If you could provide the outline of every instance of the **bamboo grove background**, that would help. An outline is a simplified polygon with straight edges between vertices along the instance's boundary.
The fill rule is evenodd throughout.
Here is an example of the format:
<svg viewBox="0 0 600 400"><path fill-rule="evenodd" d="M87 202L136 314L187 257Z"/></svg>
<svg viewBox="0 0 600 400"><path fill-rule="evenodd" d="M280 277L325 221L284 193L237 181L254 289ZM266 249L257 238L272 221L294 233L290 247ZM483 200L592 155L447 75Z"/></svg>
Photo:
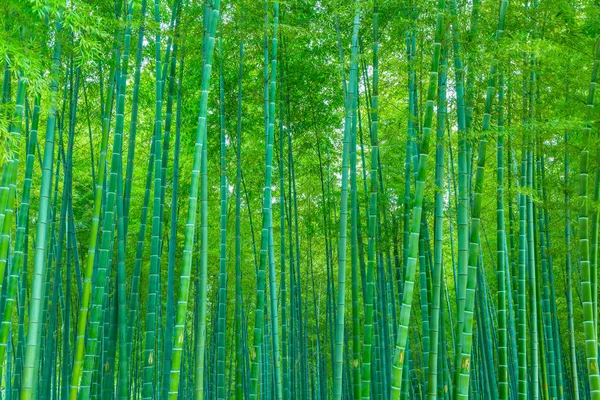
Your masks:
<svg viewBox="0 0 600 400"><path fill-rule="evenodd" d="M3 399L438 399L600 399L598 336L598 259L600 180L600 147L595 92L600 66L600 7L596 1L530 0L321 1L117 0L5 0L0 4L3 68L0 119L2 174L0 185L0 394Z"/></svg>

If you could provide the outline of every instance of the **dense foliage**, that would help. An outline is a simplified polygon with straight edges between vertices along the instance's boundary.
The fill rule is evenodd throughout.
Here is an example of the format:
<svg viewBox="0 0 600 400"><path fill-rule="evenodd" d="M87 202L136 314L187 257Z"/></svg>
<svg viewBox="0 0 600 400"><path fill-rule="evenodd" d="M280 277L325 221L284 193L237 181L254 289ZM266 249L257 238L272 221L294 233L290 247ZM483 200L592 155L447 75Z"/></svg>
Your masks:
<svg viewBox="0 0 600 400"><path fill-rule="evenodd" d="M0 191L0 397L12 399L360 399L600 399L598 280L600 149L595 91L600 72L600 7L596 1L530 0L323 1L117 0L4 0L1 4L0 52L4 55L0 117L2 172Z"/></svg>

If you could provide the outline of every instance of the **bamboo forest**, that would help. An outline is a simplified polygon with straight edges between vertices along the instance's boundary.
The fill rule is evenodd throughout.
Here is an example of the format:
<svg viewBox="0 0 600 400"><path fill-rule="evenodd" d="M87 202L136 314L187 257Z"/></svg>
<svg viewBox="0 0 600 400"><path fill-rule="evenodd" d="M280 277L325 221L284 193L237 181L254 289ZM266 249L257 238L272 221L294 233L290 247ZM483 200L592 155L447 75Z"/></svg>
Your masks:
<svg viewBox="0 0 600 400"><path fill-rule="evenodd" d="M0 400L60 399L193 400L480 400L600 400L599 278L600 274L600 102L594 97L600 76L600 2L589 0L0 0L0 163Z"/></svg>

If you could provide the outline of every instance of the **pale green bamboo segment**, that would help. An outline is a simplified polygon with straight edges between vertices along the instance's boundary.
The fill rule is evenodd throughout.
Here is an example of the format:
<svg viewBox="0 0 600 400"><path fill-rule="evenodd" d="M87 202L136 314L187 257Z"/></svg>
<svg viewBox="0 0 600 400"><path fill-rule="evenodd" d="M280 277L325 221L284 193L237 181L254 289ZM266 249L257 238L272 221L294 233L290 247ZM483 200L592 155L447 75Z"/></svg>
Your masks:
<svg viewBox="0 0 600 400"><path fill-rule="evenodd" d="M595 400L600 399L600 376L598 365L597 331L595 332L595 322L590 259L589 232L589 210L588 187L589 161L589 138L591 133L595 93L600 65L600 40L597 44L586 106L586 115L587 121L583 133L583 146L580 156L580 210L578 222L579 228L579 248L581 271L581 288L583 311L583 323L585 342L586 360L591 398Z"/></svg>
<svg viewBox="0 0 600 400"><path fill-rule="evenodd" d="M48 112L42 169L42 174L36 232L33 275L30 294L30 303L29 307L27 337L20 396L20 400L28 400L37 398L35 391L41 346L41 333L43 320L42 316L43 312L44 290L47 261L48 241L48 227L51 212L50 197L54 161L55 133L57 118L57 107L58 87L61 53L61 42L57 40L54 45L52 60L50 88L50 100ZM62 26L59 14L56 26L56 34L60 33Z"/></svg>
<svg viewBox="0 0 600 400"><path fill-rule="evenodd" d="M219 19L220 0L215 0L211 11L209 15L210 21L209 36L206 51L205 62L203 66L202 73L200 108L196 134L191 177L190 192L188 199L188 208L185 229L184 245L175 320L172 364L170 374L169 400L175 400L179 398L180 376L182 362L184 338L188 307L192 264L197 210L198 204L198 193L200 181L200 171L202 155L206 135L207 119L207 107L213 56L214 52L216 27Z"/></svg>
<svg viewBox="0 0 600 400"><path fill-rule="evenodd" d="M473 198L470 235L465 308L463 333L460 338L461 342L461 360L459 370L458 382L456 382L458 399L467 399L469 395L469 385L473 338L473 327L475 304L475 294L477 283L477 273L479 254L480 219L487 144L487 132L490 128L492 103L495 92L497 68L497 55L495 54L490 67L482 127L482 137L479 142L477 167ZM502 0L499 12L499 22L495 37L496 44L501 38L504 30L504 23L508 0Z"/></svg>
<svg viewBox="0 0 600 400"><path fill-rule="evenodd" d="M428 155L431 130L432 129L435 100L437 93L438 73L441 54L441 42L445 31L444 26L445 0L439 0L436 21L436 27L431 66L429 74L429 84L421 144L418 164L416 185L409 240L408 259L404 279L402 302L398 324L398 330L392 364L391 389L391 400L399 400L402 391L402 387L405 383L402 379L402 373L406 357L410 319L415 281L416 268L419 246L419 239L421 230L424 190L427 173Z"/></svg>
<svg viewBox="0 0 600 400"><path fill-rule="evenodd" d="M347 233L349 186L349 165L352 122L352 96L349 92L345 99L345 113L341 179L340 224L338 247L338 279L336 313L333 355L333 386L332 391L334 400L341 400L343 392L343 371L345 339L345 292L347 253ZM357 79L358 35L360 20L358 5L356 7L353 26L350 75L349 80L349 90L355 91Z"/></svg>

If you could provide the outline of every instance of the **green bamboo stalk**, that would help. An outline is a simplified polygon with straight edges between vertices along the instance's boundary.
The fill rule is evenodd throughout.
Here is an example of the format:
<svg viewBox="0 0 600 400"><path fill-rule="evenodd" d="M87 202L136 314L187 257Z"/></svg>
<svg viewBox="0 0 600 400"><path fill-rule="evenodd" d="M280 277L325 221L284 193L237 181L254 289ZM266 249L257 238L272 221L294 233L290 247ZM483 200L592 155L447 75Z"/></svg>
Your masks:
<svg viewBox="0 0 600 400"><path fill-rule="evenodd" d="M453 0L450 9L453 18L451 23L454 60L458 139L458 192L457 211L458 257L456 285L457 313L456 338L461 336L464 324L464 307L467 277L468 259L468 242L469 228L468 224L469 206L468 192L469 182L469 175L467 169L467 127L465 105L464 70L461 56L460 33L457 22L458 18L457 1ZM461 340L456 340L455 345L455 366L460 362L461 346ZM458 375L458 368L454 372Z"/></svg>
<svg viewBox="0 0 600 400"><path fill-rule="evenodd" d="M549 265L545 221L545 207L537 207L538 217L539 236L540 250L540 259L542 267L541 275L542 279L541 286L541 300L543 333L542 337L545 337L545 342L542 340L546 348L546 357L541 359L546 360L547 364L549 390L549 394L551 398L556 399L558 395L556 367L557 362L555 353L554 340L554 330L550 307L549 271ZM536 158L536 182L538 197L543 200L543 192L542 188L543 184L542 173L542 147L541 142L538 137L538 154Z"/></svg>
<svg viewBox="0 0 600 400"><path fill-rule="evenodd" d="M167 293L163 351L164 357L161 387L161 391L163 398L167 398L168 393L172 355L173 329L174 307L174 287L176 239L178 212L178 187L179 165L179 148L175 146L174 153L174 159L172 185L171 208L168 248L168 260ZM163 160L168 159L168 145L173 117L173 108L176 80L176 73L178 50L176 43L173 47L173 52L170 60L170 64L168 82L168 94L165 123L165 139L163 149ZM165 161L162 166L163 173L162 178L162 195L163 211L161 212L164 219L164 207L166 192L166 173L167 166ZM180 110L176 109L176 135L178 134L177 129L181 128L177 125L180 121L177 116ZM179 103L175 106L180 107L180 90L178 90L177 99ZM177 165L175 165L175 158L177 158ZM180 67L180 74L183 72Z"/></svg>
<svg viewBox="0 0 600 400"><path fill-rule="evenodd" d="M116 174L117 186L117 228L118 232L117 269L116 273L117 283L118 321L119 362L118 369L118 388L117 395L120 400L126 400L129 395L129 363L127 333L126 287L125 254L126 242L125 231L122 168L122 155L120 152L117 156ZM115 141L114 147L117 147L117 138L122 137L124 130L124 108L126 87L127 83L131 38L134 1L130 0L127 6L127 12L122 63L118 85L118 92L116 110ZM111 170L111 179L113 174Z"/></svg>
<svg viewBox="0 0 600 400"><path fill-rule="evenodd" d="M3 282L9 253L9 246L10 232L14 214L14 206L16 194L16 183L19 160L17 152L13 150L8 155L9 159L6 164L8 184L4 189L5 199L2 218L0 218L2 229L0 235L0 291L2 291ZM15 110L9 129L9 140L14 143L12 146L18 147L21 140L21 128L24 111L25 91L26 82L21 75L18 80L16 97ZM0 355L0 362L4 357Z"/></svg>
<svg viewBox="0 0 600 400"><path fill-rule="evenodd" d="M419 294L421 317L421 350L423 374L426 378L429 374L429 363L430 341L430 296L431 292L430 288L431 284L431 280L430 271L432 267L428 255L427 245L429 241L428 236L426 233L427 225L425 224L427 212L426 208L423 213L426 216L422 218L421 234L419 240L419 264L420 268L419 275ZM428 394L428 380L424 379L422 385L422 392Z"/></svg>
<svg viewBox="0 0 600 400"><path fill-rule="evenodd" d="M351 252L351 270L352 292L352 362L351 366L352 374L352 391L354 399L360 399L360 393L361 382L360 373L360 345L358 291L358 218L359 208L357 194L356 166L357 162L356 147L356 129L355 118L356 108L355 102L353 99L353 119L352 134L350 146L350 194L351 212L350 216L351 226L350 230Z"/></svg>
<svg viewBox="0 0 600 400"><path fill-rule="evenodd" d="M446 84L447 62L447 48L441 58L441 69L439 78L438 101L438 108L436 136L435 204L434 261L432 273L430 340L431 344L429 358L428 392L427 396L429 400L435 400L438 396L438 374L438 354L442 352L440 333L443 337L440 324L442 301L443 253L444 183L444 152L445 148L444 137L446 110Z"/></svg>
<svg viewBox="0 0 600 400"><path fill-rule="evenodd" d="M104 193L104 185L106 173L106 161L110 123L109 117L114 91L114 81L111 79L102 117L102 134L100 151L98 163L98 172L95 177L94 190L94 204L92 220L84 278L83 293L78 314L76 335L75 352L72 371L69 395L69 400L76 400L80 385L80 380L83 368L85 349L86 330L92 291L92 277L95 266L96 258L96 253ZM115 31L115 44L113 47L113 57L115 64L118 59L118 47L116 46L118 35Z"/></svg>
<svg viewBox="0 0 600 400"><path fill-rule="evenodd" d="M340 217L340 229L338 245L338 268L337 307L335 319L335 333L333 363L333 386L332 391L334 400L340 400L342 396L342 388L345 324L344 324L346 265L346 246L347 233L349 163L352 115L352 99L353 95L347 94L345 101L345 115L342 160L341 194ZM353 26L351 61L351 66L348 91L351 92L355 90L357 78L358 34L360 22L360 17L358 8L356 8Z"/></svg>
<svg viewBox="0 0 600 400"><path fill-rule="evenodd" d="M403 259L402 263L403 267L402 277L406 276L406 267L408 263L408 257L410 222L411 196L411 167L413 143L412 142L415 136L414 122L415 92L414 88L415 82L415 74L413 66L414 35L411 31L406 40L408 61L409 70L408 68L408 106L409 116L407 125L408 133L406 145L405 164L405 180L403 206ZM400 298L402 295L403 285L400 285Z"/></svg>
<svg viewBox="0 0 600 400"><path fill-rule="evenodd" d="M95 278L95 286L92 292L92 303L81 382L80 398L86 399L91 395L90 391L99 347L99 337L103 337L99 332L103 309L107 300L112 259L111 255L114 243L114 230L117 229L117 243L118 247L117 262L117 275L121 285L119 299L122 309L122 317L119 332L122 346L120 350L126 354L127 346L125 316L125 288L126 284L125 269L125 247L122 194L122 146L123 142L125 89L127 78L130 43L133 3L129 2L128 6L127 15L128 22L125 31L125 45L123 51L123 65L115 70L115 77L117 89L116 121L111 161L111 166L105 203L105 208L99 252L99 261ZM127 378L128 372L127 357L119 359L119 366L121 377L119 396L127 396ZM110 367L110 380L114 379L114 372L110 361L114 357L109 350L107 362ZM105 322L104 335L111 339L110 320ZM112 387L103 389L112 391ZM117 348L110 346L111 350ZM115 222L115 212L117 217ZM110 315L104 317L110 318Z"/></svg>
<svg viewBox="0 0 600 400"><path fill-rule="evenodd" d="M368 219L367 229L368 233L367 252L366 291L364 295L365 310L363 340L362 363L362 372L357 378L362 375L361 395L363 399L371 397L371 385L373 332L374 302L375 290L374 275L376 252L378 201L378 165L379 156L378 127L378 50L379 46L378 27L378 8L376 3L373 10L373 91L371 109L372 114L371 123L371 164L369 178L369 208L367 213Z"/></svg>
<svg viewBox="0 0 600 400"><path fill-rule="evenodd" d="M25 349L25 328L24 330L27 273L29 220L28 216L30 204L31 180L36 149L40 109L40 96L35 96L31 124L31 130L27 129L28 113L25 114L26 128L29 132L27 147L26 167L25 172L21 205L19 209L19 215L13 257L13 264L10 277L11 281L18 280L17 286L18 294L18 324L17 333L18 337L15 358L13 390L13 399L18 399L21 386ZM6 334L10 334L10 328L5 326L4 319L11 321L7 307L3 315L2 331L7 330ZM6 305L9 305L8 299L14 297L11 291L15 286L9 282L9 291Z"/></svg>
<svg viewBox="0 0 600 400"><path fill-rule="evenodd" d="M265 326L264 314L266 305L265 301L266 281L266 267L269 258L269 269L271 304L271 317L277 322L277 301L275 283L274 258L269 241L272 236L271 188L275 107L277 39L278 6L275 2L274 30L271 67L271 79L268 94L265 87L265 101L269 100L268 110L265 109L266 150L265 163L265 179L264 188L260 255L260 259L257 272L255 324L251 365L250 390L249 396L252 400L259 396L259 365L262 361L264 343L263 339ZM276 389L276 398L281 399L281 380L279 366L279 355L277 348L275 357ZM277 333L277 326L273 322L273 332ZM274 344L278 347L278 340L274 338ZM268 371L268 366L264 365L265 371ZM263 387L261 391L269 390ZM268 52L265 48L265 57Z"/></svg>
<svg viewBox="0 0 600 400"><path fill-rule="evenodd" d="M29 208L29 198L31 186L31 180L33 164L33 156L37 139L37 129L33 134L33 141L31 136L27 147L26 168L21 205L19 210L16 241L13 259L13 263L8 277L9 281L7 289L7 296L4 305L3 316L0 331L0 366L4 363L7 349L9 333L12 321L12 314L16 297L18 285L18 277L21 271L25 226L27 223ZM15 110L9 133L11 139L18 143L20 139L23 121L23 117L25 113L25 100L26 80L20 75L18 83ZM6 253L1 255L8 258L8 245L11 221L11 213L7 210L13 206L8 205L4 220L4 226L2 234ZM9 162L13 172L14 179L16 182L16 173L18 165L17 153L15 153ZM14 183L13 182L10 196L14 199L15 193ZM35 116L38 118L39 114Z"/></svg>
<svg viewBox="0 0 600 400"><path fill-rule="evenodd" d="M191 178L190 193L188 200L188 211L186 223L183 255L175 322L173 353L169 394L169 399L174 400L178 398L181 366L184 341L185 323L187 315L193 247L197 209L197 199L200 180L200 167L206 134L207 103L210 84L210 75L212 68L216 27L219 17L220 0L215 0L211 11L208 16L210 20L209 29L209 38L206 49L202 73L202 88L199 117L195 143L192 174ZM205 332L196 332L202 338ZM201 392L195 395L202 399Z"/></svg>
<svg viewBox="0 0 600 400"><path fill-rule="evenodd" d="M206 383L208 375L205 366L207 362L211 362L206 351L207 341L206 337L207 323L208 255L208 166L207 134L205 134L203 140L200 167L200 207L199 256L197 260L195 326L196 340L194 354L195 359L194 370L194 396L200 399L207 395L205 386L209 388L208 397L212 397L210 392L212 388L210 380ZM204 66L208 61L212 21L212 8L210 2L205 2L203 26L204 30L202 60ZM214 53L214 41L213 43L213 55Z"/></svg>
<svg viewBox="0 0 600 400"><path fill-rule="evenodd" d="M162 131L163 127L162 110L164 77L162 75L161 32L159 28L155 35L155 74L156 86L155 90L156 102L154 125L154 164L154 189L152 213L151 244L150 266L148 284L148 297L146 313L144 365L142 399L151 399L156 389L154 381L154 374L156 362L158 358L155 353L157 349L157 317L159 306L159 280L160 258L160 236L162 221L161 217L162 183ZM158 26L161 22L160 9L160 0L154 0L154 20Z"/></svg>
<svg viewBox="0 0 600 400"><path fill-rule="evenodd" d="M269 244L268 242L269 282L272 332L273 354L273 367L275 391L275 400L281 400L282 396L282 382L280 364L279 324L277 291L276 280L275 260L273 240L272 213L272 207L269 207L268 228ZM268 132L270 145L272 150L274 140L275 118L276 87L277 77L277 50L279 19L279 4L275 1L274 6L273 35L272 38L272 50L269 104L269 119ZM269 165L267 168L273 168Z"/></svg>
<svg viewBox="0 0 600 400"><path fill-rule="evenodd" d="M235 382L235 400L243 400L243 354L242 331L242 305L241 258L241 143L242 121L242 85L243 69L244 41L240 39L239 52L238 91L237 106L237 124L236 147L236 174L235 189L236 199L235 208L236 212L235 233L235 256L236 280L235 286L236 290L235 311L235 349L236 359ZM284 262L282 262L282 298L285 299ZM282 318L285 324L285 301L282 304ZM284 355L286 350L285 345L285 325L283 325L282 328L284 339ZM284 356L284 378L286 369ZM285 258L285 249L283 249L284 256Z"/></svg>
<svg viewBox="0 0 600 400"><path fill-rule="evenodd" d="M408 257L404 279L402 298L402 306L400 312L398 333L396 341L396 346L392 362L391 400L399 400L402 390L402 374L408 341L408 332L412 303L419 240L421 230L424 190L427 168L430 135L433 119L434 100L437 93L437 87L439 63L441 52L441 42L444 32L444 23L445 1L439 0L438 4L435 35L432 58L424 124L418 164L417 178L409 243Z"/></svg>
<svg viewBox="0 0 600 400"><path fill-rule="evenodd" d="M352 289L352 362L351 366L352 372L352 393L354 399L359 399L361 386L360 367L360 330L359 319L358 296L358 239L359 211L357 187L356 176L356 127L354 115L353 116L352 137L350 141L350 204L351 209L350 220L350 241L351 245L350 250L351 257ZM353 99L353 114L356 114L356 103ZM356 88L352 94L357 93ZM359 96L354 96L355 99Z"/></svg>
<svg viewBox="0 0 600 400"><path fill-rule="evenodd" d="M482 190L485 167L487 140L487 132L490 128L492 105L496 85L497 63L497 54L495 56L490 67L482 128L482 137L479 142L476 178L474 189L469 245L469 254L464 315L465 322L461 339L461 363L455 367L460 370L456 384L458 399L467 398L469 394L469 385L473 327L473 314L475 302L475 291L477 279L479 244L480 212L481 214ZM504 30L504 22L508 1L503 0L500 7L498 26L495 37L496 44L501 38Z"/></svg>
<svg viewBox="0 0 600 400"><path fill-rule="evenodd" d="M518 308L518 328L517 332L518 346L518 399L526 399L528 394L527 346L527 338L526 293L526 280L527 246L526 200L524 193L519 193L519 223L518 268L518 294L517 298ZM520 187L525 188L526 184L526 157L524 152L521 163Z"/></svg>
<svg viewBox="0 0 600 400"><path fill-rule="evenodd" d="M532 196L528 194L527 198L527 237L528 247L527 258L530 309L531 333L530 357L531 363L531 386L529 396L536 400L539 397L540 387L538 387L539 376L538 372L540 362L538 349L541 341L538 336L539 325L541 325L538 320L541 313L538 313L538 297L535 241L534 216L534 207ZM529 126L527 128L533 130L534 118L534 105L535 99L534 90L536 78L535 65L535 60L533 55L531 55L530 65L531 69L528 85L529 102L528 103L528 120ZM533 169L534 155L534 132L528 132L527 143L527 187L529 191L534 191L534 173ZM546 390L548 384L542 384L542 390ZM545 378L545 373L541 376ZM545 368L545 364L541 366Z"/></svg>
<svg viewBox="0 0 600 400"><path fill-rule="evenodd" d="M279 211L280 223L280 262L281 270L280 274L281 306L282 355L282 399L286 400L290 398L290 374L289 369L290 363L289 350L288 311L286 279L286 265L287 261L286 256L285 231L286 218L285 217L286 210L285 193L285 168L284 163L285 158L284 145L286 137L286 132L284 129L283 106L283 101L280 101L279 116L279 149L280 155L278 166L279 173L280 207ZM284 73L280 72L282 85L285 81ZM242 70L240 65L240 78ZM241 47L240 52L243 52Z"/></svg>
<svg viewBox="0 0 600 400"><path fill-rule="evenodd" d="M513 202L514 197L512 186L514 179L510 177L516 172L516 167L515 158L513 155L512 136L508 135L508 142L507 153L508 178L508 228L509 236L508 243L505 250L507 257L505 270L507 275L506 283L508 292L507 295L509 311L508 316L509 320L508 324L511 356L514 362L509 364L510 381L510 389L515 395L518 393L519 373L519 364L520 361L517 342L518 336L517 329L521 326L517 315L519 306L518 299L518 286L517 282L518 274L517 266L518 252L515 247L515 236L514 232L517 232L514 221ZM509 79L507 86L508 88L508 104L507 121L510 125L511 115L511 99L512 91Z"/></svg>
<svg viewBox="0 0 600 400"><path fill-rule="evenodd" d="M590 247L590 254L591 282L593 301L594 330L596 333L596 340L598 340L598 260L598 245L599 223L599 214L596 208L592 208L591 212ZM600 171L598 168L600 161L597 151L595 157L596 169L593 193L593 197L592 201L596 203L600 200Z"/></svg>
<svg viewBox="0 0 600 400"><path fill-rule="evenodd" d="M159 274L159 290L157 332L157 376L162 369L162 379L157 379L157 390L166 397L168 393L168 383L170 376L170 367L172 356L172 345L174 302L174 272L171 266L175 262L168 256L167 293L166 309L164 318L161 297L162 278ZM160 211L160 221L164 221L165 215L166 192L167 184L167 173L173 116L173 111L177 49L177 45L173 46L173 37L168 35L166 50L161 76L163 80L161 97L164 101L166 91L166 105L162 145L161 170ZM179 0L174 0L171 12L170 31L179 36L179 30L175 28L175 24L180 22L178 10ZM159 241L159 253L162 258L163 249L165 224L161 222L158 233ZM163 317L165 321L163 330Z"/></svg>
<svg viewBox="0 0 600 400"><path fill-rule="evenodd" d="M202 151L202 157L200 169L201 179L201 190L200 199L201 203L200 216L200 253L198 270L197 275L198 285L197 290L196 321L196 334L199 336L196 341L195 356L195 362L194 391L196 398L202 398L205 394L205 387L206 374L205 365L208 358L206 351L206 319L207 309L208 253L208 203L207 144L207 136L205 136ZM210 387L210 382L206 386Z"/></svg>
<svg viewBox="0 0 600 400"><path fill-rule="evenodd" d="M137 317L139 306L139 299L140 279L142 263L142 258L144 251L145 235L147 223L148 211L151 189L153 173L154 157L154 141L152 141L148 159L147 174L145 181L145 187L140 219L140 225L138 233L135 256L129 300L128 313L127 317L128 335L127 339L128 343L128 351L129 357L133 356L133 350L135 330L135 326L138 321Z"/></svg>
<svg viewBox="0 0 600 400"><path fill-rule="evenodd" d="M54 159L54 146L57 110L58 78L62 46L59 41L55 41L52 59L50 96L42 170L42 183L40 191L40 199L36 230L36 246L34 256L34 265L27 335L27 340L20 397L21 400L28 400L36 397L34 386L37 379L35 372L39 362L41 346L40 338L41 328L41 319L42 298L44 282L44 272L46 267L48 247L47 237L50 212L50 192L52 177L52 167ZM60 18L56 25L55 33L60 33L62 25Z"/></svg>
<svg viewBox="0 0 600 400"><path fill-rule="evenodd" d="M571 259L571 247L570 243L571 233L570 206L569 173L569 131L567 128L564 135L565 152L564 171L564 179L565 191L564 195L565 203L565 242L566 252L565 256L566 278L566 293L568 320L569 344L569 353L571 381L571 395L574 400L579 400L579 385L576 349L575 340L575 331L573 313L573 305Z"/></svg>
<svg viewBox="0 0 600 400"><path fill-rule="evenodd" d="M52 331L55 325L54 314L56 301L50 295L50 293L55 293L57 288L56 283L58 276L58 270L55 266L58 245L56 232L59 191L59 179L63 162L63 153L59 151L54 174L56 178L53 183L53 190L51 196L51 205L49 213L50 225L48 232L50 236L49 241L48 248L53 250L48 252L46 260L46 268L44 274L45 284L42 290L42 299L41 324L42 328L38 338L43 347L48 349L49 359L53 361L54 344ZM48 396L48 387L51 378L52 362L39 363L34 367L34 375L41 379L34 381L32 390L37 396L44 397ZM58 130L58 147L62 148L62 124L57 122L56 127ZM41 385L41 390L37 390Z"/></svg>
<svg viewBox="0 0 600 400"><path fill-rule="evenodd" d="M134 156L136 140L139 103L139 91L141 75L142 54L144 45L145 25L145 21L147 6L147 0L142 0L141 6L136 55L133 90L131 106L131 119L130 123L126 173L125 180L125 189L123 202L124 214L125 236L126 238L129 222L130 204L134 164Z"/></svg>
<svg viewBox="0 0 600 400"><path fill-rule="evenodd" d="M225 358L226 312L227 290L227 247L226 243L227 225L227 188L226 165L226 146L224 98L223 58L222 41L220 38L219 43L220 52L221 56L219 80L220 84L219 97L220 121L220 199L220 263L218 298L218 317L216 329L217 339L217 399L225 399Z"/></svg>
<svg viewBox="0 0 600 400"><path fill-rule="evenodd" d="M59 293L59 285L62 281L63 245L65 236L67 207L68 203L67 199L69 187L67 182L70 178L68 173L69 165L65 163L65 183L63 186L62 197L58 227L58 237L53 239L55 243L53 251L54 255L48 263L48 271L52 269L51 260L55 263L53 275L52 295L49 306L47 304L49 317L44 348L46 353L52 354L57 352L56 344L58 340L56 333ZM43 363L42 379L41 380L42 388L38 395L41 397L50 398L50 391L52 383L52 377L56 368L56 356L53 355ZM57 165L57 170L55 184L55 199L54 216L58 215L56 207L58 196L59 167L64 159L64 153L62 137L63 132L63 128L59 123L59 159ZM55 230L56 218L54 218L51 229L51 234L55 236Z"/></svg>
<svg viewBox="0 0 600 400"><path fill-rule="evenodd" d="M499 362L498 369L498 391L500 399L508 399L509 395L508 350L507 315L506 266L506 255L505 251L506 245L506 231L504 215L504 131L503 122L504 124L504 79L502 73L499 78L498 91L498 123L497 154L497 185L496 189L497 193L497 265L496 270L498 293L497 299L498 303L497 307L498 329L498 358Z"/></svg>
<svg viewBox="0 0 600 400"><path fill-rule="evenodd" d="M563 365L562 346L561 348L559 321L558 319L555 289L555 283L553 269L553 259L550 241L550 219L548 209L546 206L544 209L544 221L546 244L546 248L548 252L547 260L548 264L548 283L550 295L550 316L552 328L553 340L553 349L555 359L557 380L556 384L557 388L557 398L560 400L564 399L564 384ZM541 170L541 180L546 182L545 173L546 166L544 153L542 154L540 166ZM544 204L548 205L548 199L546 185L542 185L542 199Z"/></svg>
<svg viewBox="0 0 600 400"><path fill-rule="evenodd" d="M583 145L580 156L580 211L578 220L579 230L579 249L581 260L581 288L583 308L583 322L585 339L586 361L590 390L591 399L600 399L600 377L598 366L597 332L595 330L595 321L592 288L592 278L591 273L588 224L589 205L588 196L589 150L589 138L591 131L592 112L594 105L594 97L597 78L600 67L600 41L598 41L596 47L593 68L586 105L586 123L583 133Z"/></svg>

